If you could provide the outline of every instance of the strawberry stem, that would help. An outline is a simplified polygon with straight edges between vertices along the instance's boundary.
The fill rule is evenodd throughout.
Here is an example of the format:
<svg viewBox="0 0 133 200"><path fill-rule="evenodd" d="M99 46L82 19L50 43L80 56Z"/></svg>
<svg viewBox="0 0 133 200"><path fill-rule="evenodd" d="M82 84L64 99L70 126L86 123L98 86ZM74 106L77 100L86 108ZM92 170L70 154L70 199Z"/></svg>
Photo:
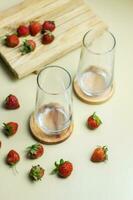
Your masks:
<svg viewBox="0 0 133 200"><path fill-rule="evenodd" d="M102 148L103 148L105 155L105 160L108 160L108 156L107 153L108 149L107 146L103 146Z"/></svg>
<svg viewBox="0 0 133 200"><path fill-rule="evenodd" d="M103 146L103 147L105 154L108 150L107 146Z"/></svg>
<svg viewBox="0 0 133 200"><path fill-rule="evenodd" d="M50 174L54 174L58 173L59 167L61 165L65 162L64 161L63 159L60 159L59 165L56 161L54 164L55 164L55 167Z"/></svg>
<svg viewBox="0 0 133 200"><path fill-rule="evenodd" d="M63 164L64 162L64 160L62 159L60 159L60 164Z"/></svg>

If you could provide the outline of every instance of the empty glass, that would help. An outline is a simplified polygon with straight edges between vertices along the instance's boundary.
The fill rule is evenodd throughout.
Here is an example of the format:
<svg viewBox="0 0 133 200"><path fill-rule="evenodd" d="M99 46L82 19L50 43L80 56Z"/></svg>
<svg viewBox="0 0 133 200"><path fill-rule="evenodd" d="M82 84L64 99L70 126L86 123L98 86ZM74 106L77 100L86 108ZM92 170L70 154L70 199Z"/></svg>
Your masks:
<svg viewBox="0 0 133 200"><path fill-rule="evenodd" d="M80 60L77 73L76 79L79 86L83 93L91 97L98 96L102 94L110 87L112 87L113 82L114 68L114 62L115 46L116 42L115 38L111 32L107 31L97 37L93 37L95 36L95 32L96 31L92 30L88 32L87 32L84 37L81 51Z"/></svg>
<svg viewBox="0 0 133 200"><path fill-rule="evenodd" d="M37 90L36 105L34 117L37 124L39 128L41 128L45 134L49 135L53 135L60 134L71 125L72 121L72 82L71 77L68 71L61 67L57 66L49 66L45 68L38 74L37 81L37 86L38 84Z"/></svg>

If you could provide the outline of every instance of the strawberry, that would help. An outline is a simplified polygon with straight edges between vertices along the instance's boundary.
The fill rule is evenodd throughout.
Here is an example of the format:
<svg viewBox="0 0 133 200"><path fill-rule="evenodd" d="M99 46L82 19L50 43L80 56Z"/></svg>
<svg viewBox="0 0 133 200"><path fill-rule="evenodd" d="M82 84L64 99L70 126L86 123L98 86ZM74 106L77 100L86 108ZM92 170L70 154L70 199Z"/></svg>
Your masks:
<svg viewBox="0 0 133 200"><path fill-rule="evenodd" d="M6 99L4 103L5 103L5 108L10 109L16 109L20 107L19 101L18 101L17 97L11 94L10 95L6 97Z"/></svg>
<svg viewBox="0 0 133 200"><path fill-rule="evenodd" d="M61 177L65 178L69 176L73 170L73 166L71 162L67 161L65 161L62 159L60 159L60 163L58 164L59 163L55 162L55 168L52 172L52 174L55 174L56 173Z"/></svg>
<svg viewBox="0 0 133 200"><path fill-rule="evenodd" d="M17 29L18 36L20 37L24 37L29 35L29 27L28 27L24 25L20 25Z"/></svg>
<svg viewBox="0 0 133 200"><path fill-rule="evenodd" d="M18 153L14 150L10 150L8 154L7 155L6 160L7 164L12 165L10 166L14 166L20 159L20 157Z"/></svg>
<svg viewBox="0 0 133 200"><path fill-rule="evenodd" d="M24 44L20 47L20 51L22 52L22 55L29 53L35 50L36 46L36 43L32 40L26 40L22 43Z"/></svg>
<svg viewBox="0 0 133 200"><path fill-rule="evenodd" d="M40 144L35 144L27 148L28 149L27 153L27 157L31 159L36 159L42 156L44 152L44 149L42 145Z"/></svg>
<svg viewBox="0 0 133 200"><path fill-rule="evenodd" d="M42 29L42 25L38 22L36 21L32 21L34 22L31 22L29 26L30 34L33 36L37 35Z"/></svg>
<svg viewBox="0 0 133 200"><path fill-rule="evenodd" d="M45 44L50 44L52 41L53 43L54 37L55 36L50 33L47 33L43 35L42 39L42 43Z"/></svg>
<svg viewBox="0 0 133 200"><path fill-rule="evenodd" d="M95 113L94 111L93 115L90 116L87 121L88 127L92 130L93 130L99 127L101 123L102 123L100 119Z"/></svg>
<svg viewBox="0 0 133 200"><path fill-rule="evenodd" d="M55 30L56 26L55 28L55 24L54 21L45 21L42 26L42 31L45 32L47 30L51 32Z"/></svg>
<svg viewBox="0 0 133 200"><path fill-rule="evenodd" d="M91 157L91 161L94 162L102 162L108 159L107 153L108 149L106 146L100 147L102 146L100 146L96 148L93 153Z"/></svg>
<svg viewBox="0 0 133 200"><path fill-rule="evenodd" d="M33 166L30 171L29 173L29 177L33 180L35 180L33 181L41 180L41 179L44 175L45 170L39 165L35 166Z"/></svg>
<svg viewBox="0 0 133 200"><path fill-rule="evenodd" d="M5 41L6 46L13 48L17 46L19 43L19 39L17 35L15 34L11 34L13 35L7 35Z"/></svg>
<svg viewBox="0 0 133 200"><path fill-rule="evenodd" d="M7 122L9 123L4 123L4 132L7 136L11 136L15 134L16 133L18 128L18 124L15 122Z"/></svg>

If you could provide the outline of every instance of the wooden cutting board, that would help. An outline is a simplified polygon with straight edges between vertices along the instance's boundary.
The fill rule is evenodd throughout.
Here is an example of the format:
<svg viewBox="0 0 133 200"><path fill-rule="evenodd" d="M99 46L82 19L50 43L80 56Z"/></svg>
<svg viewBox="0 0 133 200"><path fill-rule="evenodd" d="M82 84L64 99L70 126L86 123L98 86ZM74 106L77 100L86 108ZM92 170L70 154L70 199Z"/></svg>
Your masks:
<svg viewBox="0 0 133 200"><path fill-rule="evenodd" d="M37 47L35 51L31 53L22 56L19 47L13 48L9 48L0 43L0 54L1 58L5 61L17 78L21 78L39 69L61 57L67 53L81 46L83 36L87 31L93 28L97 28L103 30L107 27L103 21L97 16L93 12L90 8L88 4L82 0L25 0L24 2L5 11L1 12L0 17L0 36L7 35L5 34L13 33L19 25L23 23L27 24L32 21L36 20L42 23L46 20L51 20L55 21L57 29L52 33L55 35L55 39L53 43L46 45L41 44L41 39L42 35L40 34L35 37L29 36L26 38L31 38L35 40L37 44ZM21 44L23 39L21 38Z"/></svg>

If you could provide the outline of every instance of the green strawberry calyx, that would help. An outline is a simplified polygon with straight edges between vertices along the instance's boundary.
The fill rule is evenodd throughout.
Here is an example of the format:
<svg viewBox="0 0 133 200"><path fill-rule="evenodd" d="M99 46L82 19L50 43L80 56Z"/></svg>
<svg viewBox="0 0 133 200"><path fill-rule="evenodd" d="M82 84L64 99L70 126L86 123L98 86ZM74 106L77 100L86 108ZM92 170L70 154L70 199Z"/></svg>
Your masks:
<svg viewBox="0 0 133 200"><path fill-rule="evenodd" d="M11 166L9 167L14 167L18 162L19 161L14 161L16 162L11 162L7 164Z"/></svg>
<svg viewBox="0 0 133 200"><path fill-rule="evenodd" d="M44 174L44 170L41 166L40 168L40 165L36 165L38 166L33 166L30 171L29 175L33 180L38 181L36 180L41 180L42 176L43 176L42 171Z"/></svg>
<svg viewBox="0 0 133 200"><path fill-rule="evenodd" d="M27 151L31 153L31 154L35 154L39 148L40 146L40 144L34 144L31 146L27 147Z"/></svg>
<svg viewBox="0 0 133 200"><path fill-rule="evenodd" d="M108 160L108 156L107 153L108 149L107 146L103 146L102 148L104 152L105 156L105 160Z"/></svg>
<svg viewBox="0 0 133 200"><path fill-rule="evenodd" d="M24 40L22 45L20 46L20 50L22 54L23 55L24 55L33 51L34 50L32 46L26 41L28 40Z"/></svg>
<svg viewBox="0 0 133 200"><path fill-rule="evenodd" d="M58 173L59 169L60 166L66 162L67 161L65 161L62 159L61 158L59 163L55 162L55 167L52 171L51 174L55 174Z"/></svg>
<svg viewBox="0 0 133 200"><path fill-rule="evenodd" d="M10 126L5 123L3 123L4 127L4 131L7 136L8 136L12 135L13 131L11 126Z"/></svg>
<svg viewBox="0 0 133 200"><path fill-rule="evenodd" d="M95 112L94 112L92 116L92 118L96 121L97 125L103 124L102 123L102 122L98 116L97 116Z"/></svg>

